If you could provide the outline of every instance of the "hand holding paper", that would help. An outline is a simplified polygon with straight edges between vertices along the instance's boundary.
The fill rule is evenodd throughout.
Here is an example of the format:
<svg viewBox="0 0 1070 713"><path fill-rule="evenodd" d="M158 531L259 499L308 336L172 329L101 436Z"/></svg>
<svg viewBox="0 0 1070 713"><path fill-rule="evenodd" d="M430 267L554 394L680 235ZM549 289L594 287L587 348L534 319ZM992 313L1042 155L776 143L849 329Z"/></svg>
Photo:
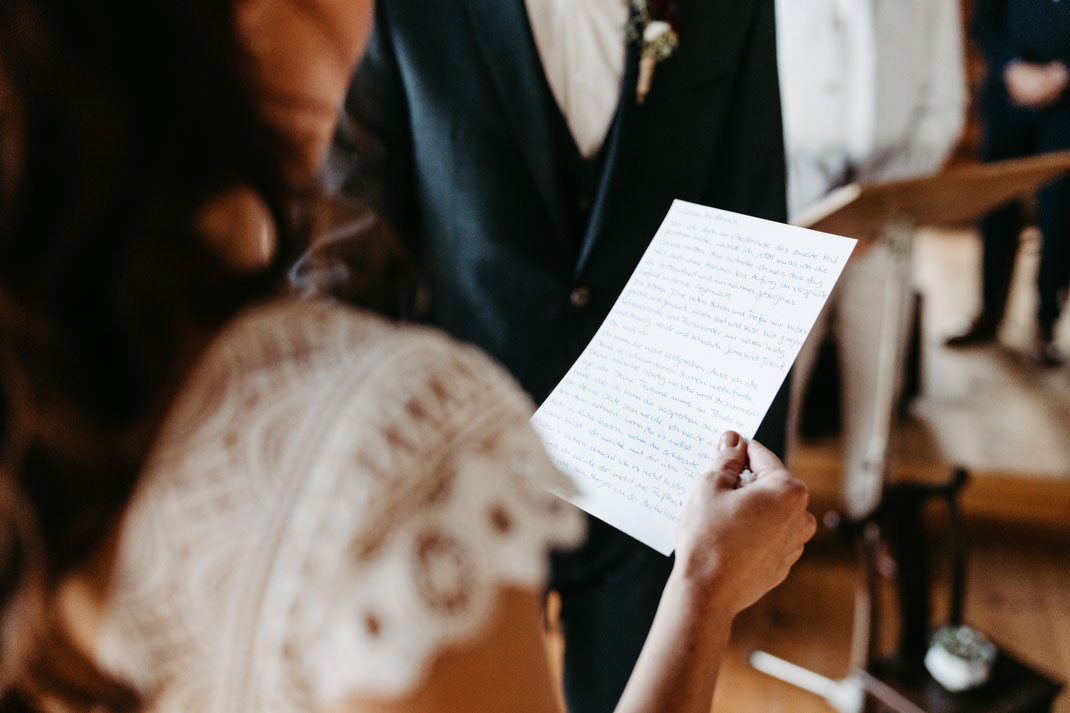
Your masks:
<svg viewBox="0 0 1070 713"><path fill-rule="evenodd" d="M532 419L557 466L574 476L581 493L570 501L667 555L673 550L675 526L695 479L713 463L717 438L727 429L752 437L848 258L855 241L683 202L676 201L606 320L581 357Z"/></svg>
<svg viewBox="0 0 1070 713"><path fill-rule="evenodd" d="M806 485L790 475L775 455L755 441L749 445L737 434L730 431L722 437L711 469L699 477L681 515L677 528L677 565L693 579L702 581L714 595L718 609L734 614L751 605L786 577L792 565L802 554L804 544L816 532L816 520L806 509L808 498ZM745 466L755 472L755 481L743 487L738 487L738 478Z"/></svg>

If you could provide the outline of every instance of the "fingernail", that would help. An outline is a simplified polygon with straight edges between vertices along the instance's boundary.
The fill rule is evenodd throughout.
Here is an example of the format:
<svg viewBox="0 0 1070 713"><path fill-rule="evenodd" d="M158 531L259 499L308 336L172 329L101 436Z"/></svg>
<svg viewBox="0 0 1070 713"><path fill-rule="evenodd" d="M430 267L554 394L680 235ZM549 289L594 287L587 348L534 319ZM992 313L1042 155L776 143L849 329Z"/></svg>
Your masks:
<svg viewBox="0 0 1070 713"><path fill-rule="evenodd" d="M733 431L728 431L723 433L719 442L718 448L721 450L728 448L734 448L738 446L740 442L740 438L739 434Z"/></svg>

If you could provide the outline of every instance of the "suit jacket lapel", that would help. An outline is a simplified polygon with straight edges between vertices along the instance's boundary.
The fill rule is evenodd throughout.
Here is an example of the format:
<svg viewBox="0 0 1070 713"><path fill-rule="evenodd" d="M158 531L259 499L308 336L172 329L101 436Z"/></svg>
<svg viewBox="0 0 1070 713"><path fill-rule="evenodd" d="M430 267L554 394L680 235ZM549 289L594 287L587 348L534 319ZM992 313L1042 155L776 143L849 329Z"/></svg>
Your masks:
<svg viewBox="0 0 1070 713"><path fill-rule="evenodd" d="M524 0L457 0L466 4L472 29L509 118L537 187L561 241L574 250L574 238L570 239L557 153L554 146L551 123L545 118L557 108L549 104L553 99L546 87L545 75L533 40Z"/></svg>
<svg viewBox="0 0 1070 713"><path fill-rule="evenodd" d="M606 157L601 181L593 203L588 225L581 243L580 252L574 271L574 279L578 279L599 236L603 232L607 216L612 213L608 205L615 192L614 188L628 172L621 167L628 165L630 153L636 149L636 142L629 135L636 130L634 113L641 108L635 101L634 88L638 78L639 48L637 42L629 42L617 111L606 140L610 142L606 149Z"/></svg>
<svg viewBox="0 0 1070 713"><path fill-rule="evenodd" d="M675 0L681 16L682 29L680 50L656 67L651 92L640 106L635 98L639 53L636 41L630 43L626 68L621 87L621 97L602 182L574 273L578 278L598 243L634 221L637 191L662 198L666 211L674 197L700 202L714 170L718 148L726 133L725 119L744 52L759 0L736 0L732 2L711 2L707 0Z"/></svg>

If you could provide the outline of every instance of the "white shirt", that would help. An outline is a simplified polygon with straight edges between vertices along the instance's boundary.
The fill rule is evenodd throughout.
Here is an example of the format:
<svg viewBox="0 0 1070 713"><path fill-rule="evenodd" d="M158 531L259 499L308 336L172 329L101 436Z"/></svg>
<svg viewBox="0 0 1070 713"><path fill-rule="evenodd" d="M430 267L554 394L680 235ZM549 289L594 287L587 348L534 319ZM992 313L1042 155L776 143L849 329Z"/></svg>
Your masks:
<svg viewBox="0 0 1070 713"><path fill-rule="evenodd" d="M625 60L630 9L628 0L525 0L530 24L542 66L553 95L583 156L588 158L597 153L606 137L619 101Z"/></svg>
<svg viewBox="0 0 1070 713"><path fill-rule="evenodd" d="M789 157L789 214L794 214L841 181L847 169L861 163L872 151L875 104L876 56L872 0L777 0L778 59L784 119L785 142Z"/></svg>
<svg viewBox="0 0 1070 713"><path fill-rule="evenodd" d="M937 170L955 145L964 123L967 99L960 11L958 0L776 0L778 56L788 171L788 212L792 217L843 181L844 170L851 165L858 181L871 182L919 176Z"/></svg>

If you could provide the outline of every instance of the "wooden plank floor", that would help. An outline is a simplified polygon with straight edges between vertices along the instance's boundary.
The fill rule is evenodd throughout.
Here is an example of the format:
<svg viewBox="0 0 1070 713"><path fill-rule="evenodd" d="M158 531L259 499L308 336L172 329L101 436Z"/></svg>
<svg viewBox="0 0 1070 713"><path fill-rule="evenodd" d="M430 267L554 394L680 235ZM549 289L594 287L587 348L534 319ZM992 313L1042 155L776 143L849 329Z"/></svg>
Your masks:
<svg viewBox="0 0 1070 713"><path fill-rule="evenodd" d="M976 313L979 299L980 261L980 240L972 230L945 231L924 230L915 242L914 279L924 299L922 330L922 387L897 442L901 456L964 464L971 468L1010 475L1039 476L1070 480L1070 365L1054 368L1040 368L1027 356L1034 334L1036 296L1035 279L1039 241L1036 231L1026 231L1022 239L1006 316L996 345L955 350L942 346L942 338ZM1064 354L1070 355L1070 318L1063 317L1057 325L1056 339Z"/></svg>
<svg viewBox="0 0 1070 713"><path fill-rule="evenodd" d="M810 547L787 581L737 620L730 651L721 676L713 713L829 713L833 710L822 699L750 669L745 660L748 651L759 648L834 679L844 676L847 671L855 574L854 560L847 547L833 536L823 535ZM1006 529L987 527L972 530L966 622L988 634L1005 649L1049 675L1067 681L1070 677L1070 567L1070 532L1054 538L1051 533L1010 533ZM1055 704L1054 713L1070 713L1070 692L1064 692ZM938 590L936 599L946 601L946 583Z"/></svg>

